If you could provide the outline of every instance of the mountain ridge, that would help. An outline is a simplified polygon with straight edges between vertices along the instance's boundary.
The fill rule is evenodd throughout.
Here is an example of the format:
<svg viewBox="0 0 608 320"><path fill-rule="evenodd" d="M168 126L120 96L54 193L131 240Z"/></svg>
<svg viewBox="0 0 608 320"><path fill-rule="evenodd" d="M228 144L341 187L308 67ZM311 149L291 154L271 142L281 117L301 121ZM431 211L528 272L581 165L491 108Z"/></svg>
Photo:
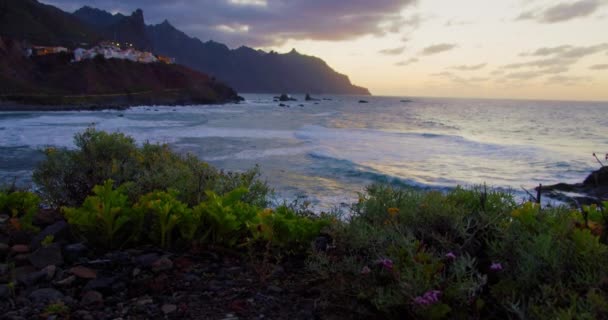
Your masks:
<svg viewBox="0 0 608 320"><path fill-rule="evenodd" d="M138 9L130 17L119 13L114 15L106 11L85 6L75 11L74 16L111 40L133 43L138 47L151 50L157 53L175 58L176 62L211 75L233 87L240 92L257 93L288 92L319 94L349 94L370 95L369 89L353 85L348 77L335 71L324 61L317 57L299 54L295 49L288 53L265 52L244 46L232 50L224 44L211 40L204 42L197 38L188 35L175 27L167 20L155 25L145 25L142 9ZM142 35L141 28L145 28L145 39ZM111 21L117 22L108 26Z"/></svg>

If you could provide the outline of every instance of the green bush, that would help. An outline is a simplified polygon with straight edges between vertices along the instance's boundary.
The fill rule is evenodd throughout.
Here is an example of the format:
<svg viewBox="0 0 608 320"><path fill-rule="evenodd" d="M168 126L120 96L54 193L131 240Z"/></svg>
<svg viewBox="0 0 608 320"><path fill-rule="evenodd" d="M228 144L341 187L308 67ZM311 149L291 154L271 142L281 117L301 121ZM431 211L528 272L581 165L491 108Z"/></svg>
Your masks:
<svg viewBox="0 0 608 320"><path fill-rule="evenodd" d="M311 256L308 264L310 269L329 280L344 279L331 285L335 288L331 294L357 297L387 318L401 318L405 316L428 319L505 318L561 319L587 318L594 319L608 316L607 270L608 250L602 236L606 220L606 210L588 206L582 212L562 207L545 209L533 204L516 205L511 195L479 188L468 190L460 188L444 193L397 189L385 186L372 186L362 195L349 220L333 224L330 231L335 240L336 250Z"/></svg>
<svg viewBox="0 0 608 320"><path fill-rule="evenodd" d="M190 155L182 156L171 151L168 146L146 143L139 148L132 138L120 133L108 133L91 128L75 136L76 150L58 149L50 148L46 150L46 159L34 170L33 178L45 200L50 204L56 206L79 206L90 193L94 186L103 184L108 178L114 181L115 187L125 185L124 191L132 202L136 202L141 196L155 191L172 189L177 191L179 200L191 206L196 205L205 199L207 190L211 190L219 194L224 194L242 186L250 190L243 198L244 202L263 207L267 205L267 197L270 191L266 183L260 181L258 167L243 173L226 173L218 170Z"/></svg>
<svg viewBox="0 0 608 320"><path fill-rule="evenodd" d="M0 213L6 214L19 221L19 226L26 231L36 231L39 229L32 225L34 216L38 213L41 200L38 196L30 192L20 191L12 191L7 193L3 192L0 192Z"/></svg>

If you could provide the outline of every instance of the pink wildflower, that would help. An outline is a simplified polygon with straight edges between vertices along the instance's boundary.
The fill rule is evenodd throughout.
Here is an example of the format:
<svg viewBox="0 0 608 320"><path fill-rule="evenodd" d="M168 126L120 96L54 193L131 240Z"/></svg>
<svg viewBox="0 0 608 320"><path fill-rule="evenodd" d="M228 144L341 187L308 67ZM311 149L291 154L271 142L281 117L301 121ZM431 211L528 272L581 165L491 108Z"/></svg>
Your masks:
<svg viewBox="0 0 608 320"><path fill-rule="evenodd" d="M391 259L385 258L377 261L377 264L382 266L384 268L390 271L391 270L393 269L393 262Z"/></svg>
<svg viewBox="0 0 608 320"><path fill-rule="evenodd" d="M503 270L502 264L501 263L493 262L490 267L490 270L495 271L499 271Z"/></svg>
<svg viewBox="0 0 608 320"><path fill-rule="evenodd" d="M456 255L452 252L448 252L445 256L446 258L450 260L454 260L456 259Z"/></svg>
<svg viewBox="0 0 608 320"><path fill-rule="evenodd" d="M360 273L363 275L367 275L367 274L371 273L371 269L367 266L364 266L361 271Z"/></svg>
<svg viewBox="0 0 608 320"><path fill-rule="evenodd" d="M421 296L414 298L413 302L418 305L421 306L429 306L437 303L440 299L441 295L441 291L437 290L432 290L425 293Z"/></svg>

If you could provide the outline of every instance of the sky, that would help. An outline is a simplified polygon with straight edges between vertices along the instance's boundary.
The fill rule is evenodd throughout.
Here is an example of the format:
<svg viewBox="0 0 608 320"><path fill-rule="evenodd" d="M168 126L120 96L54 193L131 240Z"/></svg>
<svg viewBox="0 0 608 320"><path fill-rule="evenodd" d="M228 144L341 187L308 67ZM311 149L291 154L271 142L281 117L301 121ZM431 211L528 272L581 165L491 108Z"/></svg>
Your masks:
<svg viewBox="0 0 608 320"><path fill-rule="evenodd" d="M516 99L595 100L608 101L608 0L305 0L42 0L68 11L73 11L84 5L127 14L138 8L143 9L147 24L157 24L166 19L179 29L204 41L213 39L234 48L245 45L260 49L287 52L294 48L301 53L320 57L337 71L348 75L353 83L366 87L375 95L498 98Z"/></svg>

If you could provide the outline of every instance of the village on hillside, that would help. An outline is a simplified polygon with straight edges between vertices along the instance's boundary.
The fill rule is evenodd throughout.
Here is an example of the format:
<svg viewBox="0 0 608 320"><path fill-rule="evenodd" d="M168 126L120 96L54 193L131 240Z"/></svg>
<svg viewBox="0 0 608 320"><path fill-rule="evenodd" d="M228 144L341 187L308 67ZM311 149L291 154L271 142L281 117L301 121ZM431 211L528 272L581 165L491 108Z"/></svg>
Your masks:
<svg viewBox="0 0 608 320"><path fill-rule="evenodd" d="M93 59L98 56L102 56L106 59L117 59L128 60L139 63L154 63L159 62L167 64L175 64L175 59L161 55L156 55L150 52L142 51L135 49L131 43L122 43L111 41L104 41L89 49L82 48L78 48L71 50L65 47L55 46L32 46L27 48L25 54L27 57L36 56L43 56L52 54L67 53L73 53L74 57L72 62L79 62L84 60Z"/></svg>

